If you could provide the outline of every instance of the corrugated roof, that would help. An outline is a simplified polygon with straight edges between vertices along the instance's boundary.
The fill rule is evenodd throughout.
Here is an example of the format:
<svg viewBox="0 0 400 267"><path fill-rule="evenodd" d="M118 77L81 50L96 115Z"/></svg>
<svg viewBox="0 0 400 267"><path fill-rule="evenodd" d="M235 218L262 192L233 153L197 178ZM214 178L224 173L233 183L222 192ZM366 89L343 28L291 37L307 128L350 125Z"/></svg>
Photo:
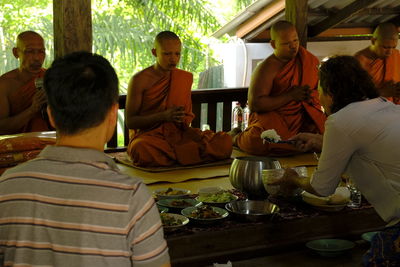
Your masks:
<svg viewBox="0 0 400 267"><path fill-rule="evenodd" d="M357 38L355 35L364 35L370 33L377 24L390 21L400 26L400 0L309 0L307 21L308 29L308 38L344 37L349 36ZM273 23L279 20L285 19L284 0L258 0L239 14L211 36L218 38L225 34L234 35L249 41L256 40L268 40L269 36L267 31ZM279 5L283 5L279 12L268 12L271 8Z"/></svg>

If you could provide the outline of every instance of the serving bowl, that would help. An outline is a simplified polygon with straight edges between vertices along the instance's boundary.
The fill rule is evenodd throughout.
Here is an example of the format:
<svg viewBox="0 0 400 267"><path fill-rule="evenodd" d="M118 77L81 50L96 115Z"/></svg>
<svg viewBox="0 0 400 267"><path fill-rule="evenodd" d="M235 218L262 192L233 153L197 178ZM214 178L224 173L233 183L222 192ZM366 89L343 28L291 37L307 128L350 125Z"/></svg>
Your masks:
<svg viewBox="0 0 400 267"><path fill-rule="evenodd" d="M159 199L183 198L188 197L191 192L191 191L186 189L169 187L170 188L166 188L158 189L154 191L154 195Z"/></svg>
<svg viewBox="0 0 400 267"><path fill-rule="evenodd" d="M265 157L236 157L232 163L229 172L229 178L232 186L241 191L247 194L249 198L265 198L267 195L263 184L262 171L265 169L281 169L281 165L277 160Z"/></svg>
<svg viewBox="0 0 400 267"><path fill-rule="evenodd" d="M256 221L261 221L269 219L275 213L279 212L279 207L271 202L264 200L242 200L238 201L233 201L225 205L225 209L229 211L232 216L240 220L251 221L255 222Z"/></svg>

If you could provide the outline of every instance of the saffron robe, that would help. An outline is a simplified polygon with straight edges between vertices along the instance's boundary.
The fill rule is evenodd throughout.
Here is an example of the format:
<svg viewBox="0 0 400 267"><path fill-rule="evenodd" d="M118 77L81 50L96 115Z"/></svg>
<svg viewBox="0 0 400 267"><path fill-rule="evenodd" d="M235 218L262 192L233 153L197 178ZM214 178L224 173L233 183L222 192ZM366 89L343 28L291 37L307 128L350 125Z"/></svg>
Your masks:
<svg viewBox="0 0 400 267"><path fill-rule="evenodd" d="M139 112L140 115L148 115L163 111L174 106L183 106L186 114L182 123L166 122L147 130L130 130L130 141L127 151L135 165L144 167L159 166L169 166L178 164L185 165L199 164L212 161L225 159L230 157L232 150L232 141L230 136L222 132L215 133L209 130L205 131L195 128L191 128L190 124L194 117L192 112L191 89L193 78L192 73L177 69L173 69L170 76L163 78L159 81L151 88L145 90L142 101L142 106Z"/></svg>
<svg viewBox="0 0 400 267"><path fill-rule="evenodd" d="M380 88L384 82L391 81L395 82L400 82L400 50L394 49L392 54L386 58L379 58L371 59L365 56L358 52L355 56L361 63L364 68L371 76L376 87ZM388 97L386 98L396 104L400 104L400 97Z"/></svg>
<svg viewBox="0 0 400 267"><path fill-rule="evenodd" d="M34 77L25 84L16 90L15 90L10 94L9 98L10 112L10 116L15 116L22 112L31 106L33 97L35 94L37 89L35 86L34 82L36 78L40 78L44 76L45 70L46 69L42 69L40 73L35 77ZM15 133L34 132L46 131L50 130L48 124L43 117L42 112L38 111L31 119L31 120L19 130Z"/></svg>
<svg viewBox="0 0 400 267"><path fill-rule="evenodd" d="M281 107L273 111L262 113L251 112L249 119L249 125L246 130L238 135L236 141L239 148L248 153L256 155L289 155L299 153L292 144L276 144L264 143L260 136L263 131L270 129L275 129L283 141L301 132L323 133L326 117L322 110L319 100L317 88L318 86L318 59L301 46L296 57L287 63L274 78L270 96L277 96L290 90L292 86L303 86L308 85L312 91L310 100L298 102L292 101Z"/></svg>

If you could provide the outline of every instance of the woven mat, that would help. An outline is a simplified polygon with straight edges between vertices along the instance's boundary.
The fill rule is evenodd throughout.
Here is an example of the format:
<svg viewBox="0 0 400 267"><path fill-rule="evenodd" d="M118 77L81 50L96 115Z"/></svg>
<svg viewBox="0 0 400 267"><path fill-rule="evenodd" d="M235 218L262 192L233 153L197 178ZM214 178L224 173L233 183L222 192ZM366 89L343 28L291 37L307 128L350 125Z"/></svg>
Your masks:
<svg viewBox="0 0 400 267"><path fill-rule="evenodd" d="M200 164L184 166L180 165L175 165L167 167L141 167L133 165L132 161L126 152L119 152L115 153L110 153L109 155L113 156L117 162L142 171L153 172L165 172L177 170L191 169L196 168L209 167L216 166L229 165L232 163L233 159L230 158L228 159L212 162Z"/></svg>

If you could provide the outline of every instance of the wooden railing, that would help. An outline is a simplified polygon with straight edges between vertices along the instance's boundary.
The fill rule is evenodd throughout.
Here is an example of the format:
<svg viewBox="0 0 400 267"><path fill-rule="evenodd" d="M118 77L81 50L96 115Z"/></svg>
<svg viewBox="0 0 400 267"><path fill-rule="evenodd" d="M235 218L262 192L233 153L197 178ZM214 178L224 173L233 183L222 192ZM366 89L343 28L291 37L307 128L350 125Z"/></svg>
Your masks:
<svg viewBox="0 0 400 267"><path fill-rule="evenodd" d="M238 101L243 108L246 104L248 87L244 87L242 88L233 88L211 89L200 89L192 90L192 110L195 115L195 119L192 122L192 127L199 128L202 120L201 115L202 104L207 104L207 123L210 127L210 129L215 131L217 128L217 107L218 103L222 103L223 106L222 111L222 131L229 131L231 128L232 102ZM118 140L117 127L112 138L107 145L108 148L114 148L118 147ZM123 145L127 146L129 142L129 132L125 124L123 132L124 140ZM121 95L119 99L119 110L125 110L126 95Z"/></svg>

